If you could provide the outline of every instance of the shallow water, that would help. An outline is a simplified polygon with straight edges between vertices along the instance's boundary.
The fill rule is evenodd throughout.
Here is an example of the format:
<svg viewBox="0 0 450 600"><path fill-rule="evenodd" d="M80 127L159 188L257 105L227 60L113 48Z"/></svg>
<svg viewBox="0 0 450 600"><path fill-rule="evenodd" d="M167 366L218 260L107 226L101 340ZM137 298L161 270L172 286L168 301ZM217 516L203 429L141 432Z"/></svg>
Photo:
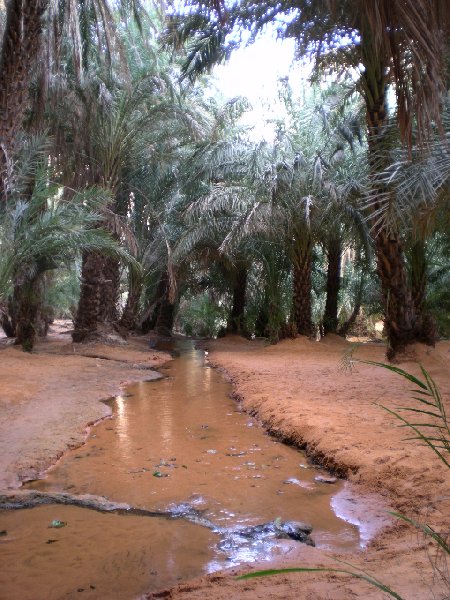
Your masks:
<svg viewBox="0 0 450 600"><path fill-rule="evenodd" d="M112 400L113 416L93 428L86 444L64 456L43 480L26 485L38 490L67 491L73 494L94 494L137 507L166 510L180 503L188 503L215 525L228 528L264 523L275 519L305 521L314 527L312 536L317 546L339 551L356 549L361 542L358 528L337 517L332 508L343 491L343 481L331 485L314 481L320 471L309 464L303 454L270 436L230 398L231 387L219 373L205 364L204 352L193 349L191 342L177 342L181 355L162 369L166 379L127 386L127 393ZM155 590L193 576L243 562L268 560L286 552L295 553L298 542L270 538L246 539L226 538L202 526L184 521L132 516L107 515L75 507L47 506L0 514L0 530L7 530L7 535L0 537L0 599L132 598L147 590ZM68 524L60 529L48 528L54 518Z"/></svg>

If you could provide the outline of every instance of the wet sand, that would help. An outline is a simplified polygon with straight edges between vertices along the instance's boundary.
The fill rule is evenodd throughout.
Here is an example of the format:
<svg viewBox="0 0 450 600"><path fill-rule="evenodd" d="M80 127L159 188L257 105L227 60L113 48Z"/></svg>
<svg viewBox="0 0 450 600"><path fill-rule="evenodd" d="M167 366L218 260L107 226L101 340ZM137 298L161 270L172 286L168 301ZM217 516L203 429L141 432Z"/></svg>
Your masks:
<svg viewBox="0 0 450 600"><path fill-rule="evenodd" d="M244 413L230 396L231 386L219 372L206 364L203 350L194 349L192 341L177 340L174 348L180 355L161 369L164 379L126 386L125 392L108 403L113 408L113 416L92 428L88 439L82 447L68 452L46 474L44 479L23 485L24 499L27 491L69 496L75 499L104 497L150 513L140 519L129 518L133 511L121 510L121 518L59 504L18 511L0 511L0 530L7 531L0 543L0 560L4 572L0 594L8 598L22 597L25 587L29 597L50 600L75 596L80 588L91 600L103 600L107 597L128 598L198 576L246 563L269 562L284 555L294 557L302 543L293 539L280 538L277 528L287 521L307 523L312 527L311 537L304 540L320 548L340 552L354 552L387 523L382 510L371 511L366 498L359 498L350 483L329 476L316 465L309 463L303 452L268 435L258 422ZM61 529L50 527L55 519L65 525Z"/></svg>
<svg viewBox="0 0 450 600"><path fill-rule="evenodd" d="M399 376L362 364L352 376L339 372L338 365L349 344L333 336L316 344L302 338L267 347L237 338L227 338L211 344L210 362L226 371L245 409L259 417L269 429L306 448L310 455L356 484L362 493L378 492L396 510L423 520L438 529L448 528L449 517L448 494L450 488L448 472L437 464L431 453L412 442L403 441L405 431L397 429L395 420L373 403L380 402L392 407L400 403L411 404L408 386ZM25 355L16 348L0 349L2 385L1 397L0 468L2 489L16 487L22 480L35 476L67 449L79 445L86 436L86 424L107 415L110 409L98 400L116 393L122 382L146 379L150 371L142 371L142 362L156 366L168 358L153 351L138 356L133 352L144 352L144 345L119 348L91 348L91 357L74 355L72 345L58 337L42 343L32 355ZM236 581L233 576L238 570L232 569L220 574L210 575L149 596L179 599L294 599L342 600L350 598L382 598L384 594L361 581L331 574L289 574L263 579ZM343 557L390 585L406 599L445 598L448 591L443 590L439 577L433 580L429 556L430 546L414 529L397 522L390 530L377 536L367 550ZM434 351L417 346L415 359L423 363L439 385L447 404L450 390L449 368L450 344L443 341ZM295 566L336 566L335 560L322 550L305 547L295 561ZM383 360L384 348L379 344L362 346L356 356L377 360ZM408 370L418 373L417 361L409 360L400 365ZM280 566L294 566L284 556ZM252 566L239 568L239 572L253 570Z"/></svg>
<svg viewBox="0 0 450 600"><path fill-rule="evenodd" d="M403 439L408 436L395 419L377 405L381 403L391 408L400 405L412 406L410 385L401 377L378 367L359 365L351 375L340 368L344 356L351 348L351 343L330 335L319 343L300 338L265 347L234 336L209 343L210 362L226 372L245 409L258 416L269 430L276 431L285 439L305 448L309 455L356 484L362 493L380 493L395 510L427 523L439 531L448 533L450 518L450 474L428 449ZM435 546L402 521L394 521L394 525L377 536L365 551L336 557L368 572L392 588L406 600L448 599L450 590L433 568ZM293 599L318 600L379 599L389 597L363 581L343 575L320 573L284 574L267 578L237 581L231 575L255 570L250 564L218 579L206 578L171 590L165 597L176 600L212 598L216 600ZM439 386L448 411L450 407L450 342L442 342L434 349L417 345L399 366L419 376L419 363L424 365ZM295 561L283 560L276 567L314 567L349 568L336 561L335 555L306 547ZM364 344L355 352L358 358L383 362L385 349L382 344Z"/></svg>
<svg viewBox="0 0 450 600"><path fill-rule="evenodd" d="M78 447L86 440L90 425L111 415L111 407L99 401L120 393L127 383L158 378L159 374L155 370L171 358L167 353L148 350L148 338L131 338L127 346L117 346L97 343L89 344L73 344L63 324L58 323L47 340L40 342L32 353L23 353L20 347L11 346L4 337L0 342L0 490L20 487L21 482L36 478L56 461L68 449Z"/></svg>

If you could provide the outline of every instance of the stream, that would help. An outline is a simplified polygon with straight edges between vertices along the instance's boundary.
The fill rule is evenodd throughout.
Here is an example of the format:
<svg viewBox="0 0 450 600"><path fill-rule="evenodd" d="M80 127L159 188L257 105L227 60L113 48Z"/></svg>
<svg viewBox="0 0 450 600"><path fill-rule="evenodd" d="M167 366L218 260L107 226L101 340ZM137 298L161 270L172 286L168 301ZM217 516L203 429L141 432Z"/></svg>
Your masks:
<svg viewBox="0 0 450 600"><path fill-rule="evenodd" d="M35 508L0 512L0 600L118 599L135 598L146 591L154 591L193 577L237 564L273 560L288 554L293 558L301 543L292 539L278 539L278 524L288 521L307 522L314 528L311 537L316 546L338 552L354 550L364 544L364 527L352 524L345 518L339 498L348 495L347 484L339 480L331 484L315 479L328 475L308 462L304 454L269 435L230 398L231 386L222 375L208 365L203 351L195 349L191 341L177 341L175 347L180 355L161 369L164 379L129 385L123 395L109 401L114 415L92 428L87 442L81 447L66 454L47 473L44 479L26 484L24 488L48 492L66 492L77 495L92 494L136 507L179 514L181 518L148 518L137 515L106 514L73 506L48 505ZM247 529L270 522L271 527ZM192 515L187 519L183 517L183 511Z"/></svg>

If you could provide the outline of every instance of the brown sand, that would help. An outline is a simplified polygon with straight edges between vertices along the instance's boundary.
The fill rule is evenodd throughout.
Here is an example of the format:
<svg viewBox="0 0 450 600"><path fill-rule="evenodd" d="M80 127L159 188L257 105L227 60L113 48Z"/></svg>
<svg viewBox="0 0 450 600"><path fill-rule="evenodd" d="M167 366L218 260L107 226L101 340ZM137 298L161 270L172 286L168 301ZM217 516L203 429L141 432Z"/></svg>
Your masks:
<svg viewBox="0 0 450 600"><path fill-rule="evenodd" d="M210 344L210 360L230 377L245 409L258 415L267 427L295 443L306 447L308 453L331 469L357 483L362 492L378 492L391 506L409 516L426 522L441 531L449 530L449 474L428 449L402 440L406 436L393 417L374 404L378 402L392 408L399 404L411 405L409 386L402 378L375 367L360 364L352 375L339 370L339 364L350 344L333 335L317 343L300 338L268 347L238 338L227 338ZM0 443L0 489L16 487L24 480L36 477L66 450L82 443L87 433L86 425L109 415L109 408L97 400L116 394L124 383L150 378L156 375L147 368L160 366L169 356L148 349L148 339L133 338L127 346L93 345L72 345L59 329L30 355L1 342ZM235 581L236 569L202 578L156 594L149 594L148 598L243 600L269 599L342 600L352 598L384 598L389 596L358 579L331 573L288 574L242 581ZM434 577L429 555L434 547L410 526L397 521L394 526L378 536L365 551L340 557L369 572L409 600L449 597L440 577ZM438 384L447 404L450 396L450 344L442 341L435 350L416 346L413 357L399 365L412 373L419 373L417 361L423 363ZM325 566L347 568L322 551L305 546L300 565L298 557L295 565L286 562L273 566ZM384 347L379 344L367 344L358 349L357 358L383 361ZM240 573L256 569L252 566L240 568Z"/></svg>
<svg viewBox="0 0 450 600"><path fill-rule="evenodd" d="M38 344L32 353L25 353L18 347L10 345L3 337L0 344L0 489L19 487L22 481L35 479L67 450L81 445L87 437L90 425L111 414L111 408L99 400L118 394L126 383L156 378L160 375L153 370L171 358L165 353L148 350L148 338L132 338L126 346L115 346L98 343L86 344L72 344L70 336L61 325L53 329L48 339Z"/></svg>

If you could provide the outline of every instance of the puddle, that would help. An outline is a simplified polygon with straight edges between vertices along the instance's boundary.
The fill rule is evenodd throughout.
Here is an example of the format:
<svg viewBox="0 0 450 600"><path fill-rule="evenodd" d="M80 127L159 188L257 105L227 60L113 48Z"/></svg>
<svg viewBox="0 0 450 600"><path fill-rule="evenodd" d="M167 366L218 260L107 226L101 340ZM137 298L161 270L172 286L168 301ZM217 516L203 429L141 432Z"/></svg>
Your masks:
<svg viewBox="0 0 450 600"><path fill-rule="evenodd" d="M94 598L132 598L146 591L156 590L194 576L243 562L270 560L286 552L295 553L299 543L265 534L247 537L235 532L242 528L280 520L309 522L313 528L312 538L317 546L337 551L354 550L367 541L362 519L346 516L347 487L341 480L331 485L315 480L321 471L308 464L304 454L272 438L230 398L231 387L220 374L205 364L204 352L193 349L191 342L177 342L181 355L161 370L166 379L130 385L125 394L111 401L114 416L93 428L86 444L64 456L48 473L46 479L24 486L37 490L104 496L114 501L152 510L175 511L178 504L188 504L200 516L198 524L181 519L172 520L134 516L107 515L75 507L50 506L0 513L0 530L7 530L7 535L0 538L0 597L25 599ZM67 522L60 530L48 527L56 519ZM205 528L201 520L213 525Z"/></svg>
<svg viewBox="0 0 450 600"><path fill-rule="evenodd" d="M12 511L0 519L3 527L7 528L7 536L0 539L0 598L7 600L97 599L120 600L135 598L148 589L157 589L197 575L213 557L210 548L215 542L215 535L208 530L186 522L102 514L85 509L63 506L45 506L27 510ZM67 523L65 527L58 529L48 527L55 518Z"/></svg>

